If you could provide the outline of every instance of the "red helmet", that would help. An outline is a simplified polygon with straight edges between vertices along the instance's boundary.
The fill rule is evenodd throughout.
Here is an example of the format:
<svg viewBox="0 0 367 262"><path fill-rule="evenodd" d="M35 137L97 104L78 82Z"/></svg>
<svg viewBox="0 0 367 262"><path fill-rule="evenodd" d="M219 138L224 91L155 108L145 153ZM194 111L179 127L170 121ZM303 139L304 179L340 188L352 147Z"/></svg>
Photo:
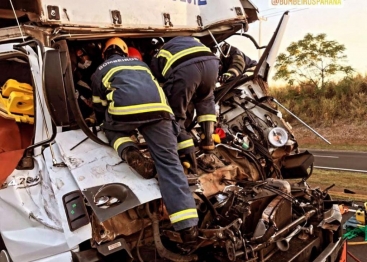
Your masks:
<svg viewBox="0 0 367 262"><path fill-rule="evenodd" d="M128 50L128 56L130 57L139 59L140 61L144 60L142 58L142 56L138 49L137 49L133 47L129 47Z"/></svg>

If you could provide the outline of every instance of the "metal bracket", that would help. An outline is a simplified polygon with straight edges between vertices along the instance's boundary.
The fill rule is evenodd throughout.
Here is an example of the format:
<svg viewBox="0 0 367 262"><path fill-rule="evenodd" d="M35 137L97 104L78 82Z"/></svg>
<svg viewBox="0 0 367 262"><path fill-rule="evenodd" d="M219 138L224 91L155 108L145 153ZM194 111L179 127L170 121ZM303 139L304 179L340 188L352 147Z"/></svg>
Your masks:
<svg viewBox="0 0 367 262"><path fill-rule="evenodd" d="M112 10L111 12L113 23L113 24L118 25L120 25L122 22L121 15L120 11L116 10Z"/></svg>
<svg viewBox="0 0 367 262"><path fill-rule="evenodd" d="M170 18L170 14L168 13L163 13L164 21L164 26L167 27L173 27L173 25Z"/></svg>
<svg viewBox="0 0 367 262"><path fill-rule="evenodd" d="M57 6L53 6L49 5L47 6L48 16L49 20L60 20L60 16L59 7Z"/></svg>
<svg viewBox="0 0 367 262"><path fill-rule="evenodd" d="M237 16L243 16L243 12L241 7L236 7L234 8Z"/></svg>
<svg viewBox="0 0 367 262"><path fill-rule="evenodd" d="M200 15L199 16L198 14L197 19L198 26L202 27L203 25L202 19Z"/></svg>

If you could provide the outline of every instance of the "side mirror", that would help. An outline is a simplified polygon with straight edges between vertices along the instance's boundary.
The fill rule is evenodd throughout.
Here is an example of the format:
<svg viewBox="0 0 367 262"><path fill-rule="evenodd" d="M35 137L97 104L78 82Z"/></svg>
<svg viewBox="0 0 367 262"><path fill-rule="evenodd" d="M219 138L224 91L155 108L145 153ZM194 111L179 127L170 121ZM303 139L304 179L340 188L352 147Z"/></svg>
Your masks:
<svg viewBox="0 0 367 262"><path fill-rule="evenodd" d="M43 63L43 74L44 94L45 92L47 106L49 110L50 115L56 126L64 126L69 124L69 116L67 102L67 98L64 86L64 80L62 67L61 58L59 50L48 50L44 52Z"/></svg>

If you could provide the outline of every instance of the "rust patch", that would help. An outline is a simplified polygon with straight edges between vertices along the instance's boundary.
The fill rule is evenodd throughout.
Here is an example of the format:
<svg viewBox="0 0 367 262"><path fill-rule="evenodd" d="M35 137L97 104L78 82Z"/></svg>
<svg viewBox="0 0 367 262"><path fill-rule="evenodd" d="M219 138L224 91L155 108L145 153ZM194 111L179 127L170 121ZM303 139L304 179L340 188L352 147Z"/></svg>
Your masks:
<svg viewBox="0 0 367 262"><path fill-rule="evenodd" d="M123 212L107 220L102 223L101 224L95 216L96 215L92 215L92 237L95 242L99 244L105 242L112 241L117 237L121 235L128 236L140 231L142 229L143 225L148 226L150 223L150 219L144 219L144 224L142 219L131 219L128 212ZM130 209L129 213L136 212L131 210ZM133 215L132 217L137 217Z"/></svg>
<svg viewBox="0 0 367 262"><path fill-rule="evenodd" d="M221 168L218 169L212 173L210 173L204 174L199 177L199 180L205 196L210 196L215 194L220 191L223 191L224 189L228 184L228 182L224 184L224 180L231 180L238 179L241 172L238 166L232 165Z"/></svg>

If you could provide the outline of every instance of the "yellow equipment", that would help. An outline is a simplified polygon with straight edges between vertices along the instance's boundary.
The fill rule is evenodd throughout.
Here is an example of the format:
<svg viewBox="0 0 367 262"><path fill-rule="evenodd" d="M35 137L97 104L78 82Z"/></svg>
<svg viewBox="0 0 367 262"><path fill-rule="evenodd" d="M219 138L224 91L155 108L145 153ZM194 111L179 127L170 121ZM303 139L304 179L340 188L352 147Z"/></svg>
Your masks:
<svg viewBox="0 0 367 262"><path fill-rule="evenodd" d="M364 208L359 208L357 211L356 209L355 217L356 215L356 220L362 224L362 225L366 225L366 214L367 206L367 202L364 203Z"/></svg>
<svg viewBox="0 0 367 262"><path fill-rule="evenodd" d="M9 119L14 119L16 122L20 122L32 124L34 123L34 111L33 90L32 86L26 83L21 83L13 79L10 79L2 86L0 96L0 116Z"/></svg>

